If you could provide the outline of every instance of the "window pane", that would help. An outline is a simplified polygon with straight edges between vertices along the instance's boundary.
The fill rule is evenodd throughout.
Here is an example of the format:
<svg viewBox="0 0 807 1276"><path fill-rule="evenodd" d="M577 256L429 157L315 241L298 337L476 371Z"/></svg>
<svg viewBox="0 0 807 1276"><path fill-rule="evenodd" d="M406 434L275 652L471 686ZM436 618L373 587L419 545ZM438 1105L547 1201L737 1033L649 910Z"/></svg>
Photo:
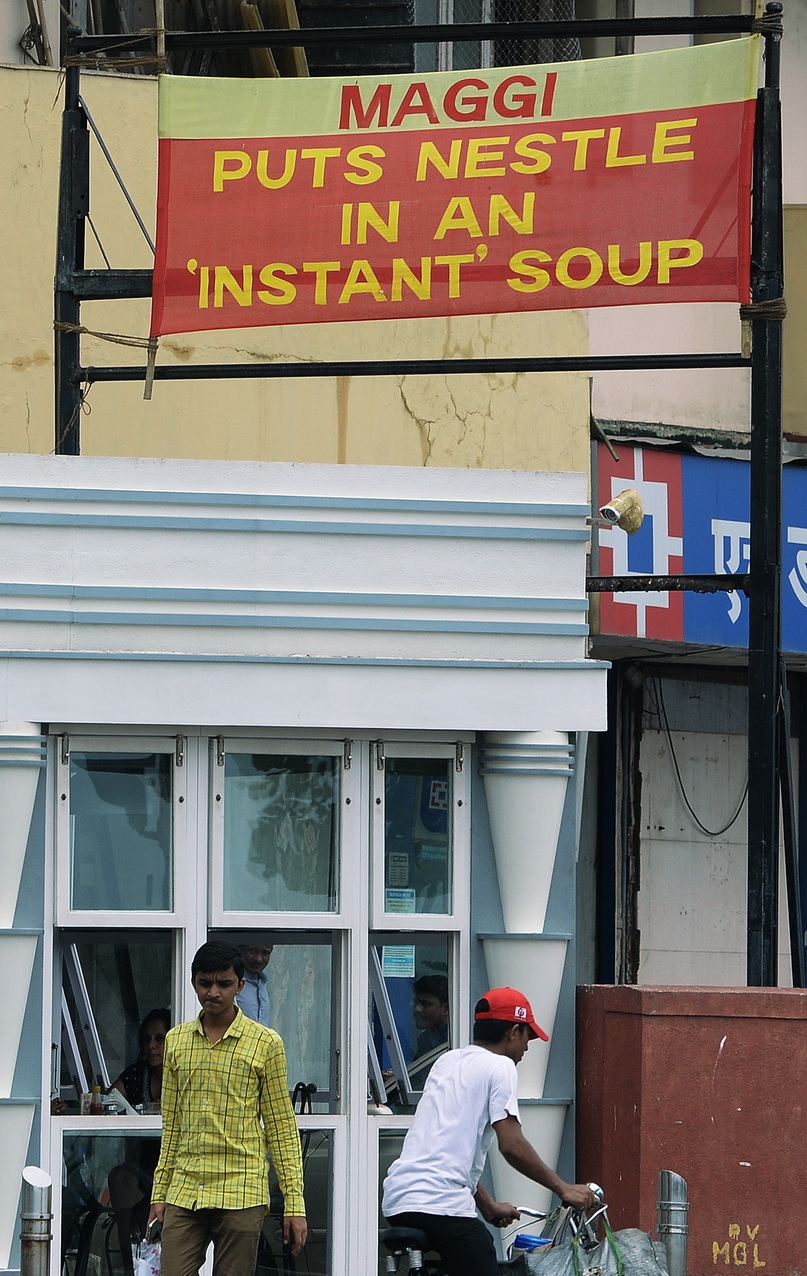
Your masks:
<svg viewBox="0 0 807 1276"><path fill-rule="evenodd" d="M417 1097L435 1060L451 1045L449 990L449 936L415 936L374 936L371 957L371 1050L377 1064L377 1072L371 1079L371 1095L397 1112L413 1111L412 1100ZM383 1080L384 1093L376 1095L379 1072ZM407 1095L407 1089L416 1093Z"/></svg>
<svg viewBox="0 0 807 1276"><path fill-rule="evenodd" d="M448 759L386 758L385 766L385 913L446 913L451 911L451 820L452 794L451 771Z"/></svg>
<svg viewBox="0 0 807 1276"><path fill-rule="evenodd" d="M305 1128L300 1131L304 1174L306 1213L308 1225L308 1239L303 1253L297 1260L296 1270L305 1272L307 1276L324 1276L331 1271L331 1185L333 1181L332 1160L333 1131ZM291 1269L284 1263L282 1243L283 1201L270 1169L270 1212L264 1225L255 1276L277 1276L281 1273L294 1270L293 1259Z"/></svg>
<svg viewBox="0 0 807 1276"><path fill-rule="evenodd" d="M126 1072L123 1088L132 1107L157 1103L161 1087L161 1059L156 1058L156 1038L163 1035L162 1022L171 1008L173 936L169 931L61 932L63 1012L61 1097L67 1101L71 1111L77 1111L82 1072L86 1083L92 1085L99 1077L113 1083ZM162 1011L160 1024L148 1025L155 1011Z"/></svg>
<svg viewBox="0 0 807 1276"><path fill-rule="evenodd" d="M379 1134L378 1189L378 1219L379 1239L377 1272L379 1276L386 1276L386 1261L389 1251L381 1244L380 1235L389 1225L381 1210L381 1202L385 1177L392 1163L400 1156L406 1131L400 1130L381 1130Z"/></svg>
<svg viewBox="0 0 807 1276"><path fill-rule="evenodd" d="M337 906L339 776L339 759L328 756L227 754L225 762L224 864L224 909L246 911L335 911Z"/></svg>
<svg viewBox="0 0 807 1276"><path fill-rule="evenodd" d="M159 1154L160 1135L156 1130L152 1135L135 1136L116 1132L108 1134L65 1134L63 1146L62 1229L62 1270L65 1276L88 1276L92 1273L103 1273L107 1276L133 1276L131 1237L142 1237L148 1215L153 1173Z"/></svg>
<svg viewBox="0 0 807 1276"><path fill-rule="evenodd" d="M242 1012L280 1033L286 1049L289 1089L292 1093L299 1084L309 1087L313 1112L330 1112L336 1110L334 990L334 956L331 933L256 931L211 932L210 938L226 938L241 948L245 958L245 989L238 999Z"/></svg>
<svg viewBox="0 0 807 1276"><path fill-rule="evenodd" d="M172 906L172 756L167 754L70 753L71 871L71 906L78 910L169 910Z"/></svg>

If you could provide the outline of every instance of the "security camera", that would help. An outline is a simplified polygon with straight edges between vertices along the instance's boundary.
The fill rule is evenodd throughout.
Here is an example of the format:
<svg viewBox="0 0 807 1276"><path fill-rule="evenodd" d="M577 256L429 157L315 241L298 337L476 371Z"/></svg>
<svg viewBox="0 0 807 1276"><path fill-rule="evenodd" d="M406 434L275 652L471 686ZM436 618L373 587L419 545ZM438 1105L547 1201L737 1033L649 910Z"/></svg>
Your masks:
<svg viewBox="0 0 807 1276"><path fill-rule="evenodd" d="M598 513L601 520L611 526L617 526L629 534L635 534L641 526L644 516L644 510L640 495L635 489L625 489L611 500L599 508Z"/></svg>

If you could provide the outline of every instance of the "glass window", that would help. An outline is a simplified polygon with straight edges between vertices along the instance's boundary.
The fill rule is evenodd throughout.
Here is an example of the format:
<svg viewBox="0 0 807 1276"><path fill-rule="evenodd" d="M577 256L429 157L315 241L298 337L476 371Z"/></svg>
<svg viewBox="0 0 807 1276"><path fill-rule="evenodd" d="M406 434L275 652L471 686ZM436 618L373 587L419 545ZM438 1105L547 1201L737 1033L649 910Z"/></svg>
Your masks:
<svg viewBox="0 0 807 1276"><path fill-rule="evenodd" d="M379 1276L386 1276L386 1259L389 1252L380 1242L380 1234L390 1226L381 1210L381 1204L384 1180L391 1165L400 1156L406 1132L405 1130L380 1130L379 1135L378 1176L378 1224L379 1236L377 1272Z"/></svg>
<svg viewBox="0 0 807 1276"><path fill-rule="evenodd" d="M245 989L238 999L244 1013L276 1030L282 1038L286 1051L290 1093L304 1086L310 1095L312 1112L330 1112L336 1110L337 1066L335 1004L334 992L336 967L332 936L327 932L256 931L211 932L210 938L226 938L241 948L246 960Z"/></svg>
<svg viewBox="0 0 807 1276"><path fill-rule="evenodd" d="M162 1072L161 1042L167 1019L171 1019L173 936L169 931L109 930L102 932L62 932L60 936L62 964L62 1034L60 1096L68 1103L70 1112L77 1112L81 1096L97 1081L105 1088L120 1080L118 1089L136 1111L153 1111L159 1102Z"/></svg>
<svg viewBox="0 0 807 1276"><path fill-rule="evenodd" d="M387 757L385 761L384 789L385 837L385 913L447 913L451 911L452 846L451 841L452 773L449 758Z"/></svg>
<svg viewBox="0 0 807 1276"><path fill-rule="evenodd" d="M71 907L76 910L132 911L172 909L173 822L172 817L172 755L165 753L70 752L70 797Z"/></svg>
<svg viewBox="0 0 807 1276"><path fill-rule="evenodd" d="M451 1045L449 959L449 935L415 936L408 934L375 935L372 940L370 977L371 1005L370 1093L375 1101L391 1107L394 1112L410 1112L434 1062Z"/></svg>
<svg viewBox="0 0 807 1276"><path fill-rule="evenodd" d="M308 1276L324 1276L331 1271L331 1208L333 1173L333 1131L304 1127L300 1130L303 1167L308 1239L304 1250L297 1262L297 1271L305 1271ZM295 1269L288 1267L283 1257L282 1234L283 1201L270 1169L270 1211L265 1222L259 1247L256 1276L271 1276Z"/></svg>
<svg viewBox="0 0 807 1276"><path fill-rule="evenodd" d="M151 1134L138 1135L116 1132L103 1134L65 1133L63 1144L63 1183L61 1201L62 1276L133 1276L132 1238L142 1238L148 1216L153 1174L159 1154L160 1139L159 1130Z"/></svg>
<svg viewBox="0 0 807 1276"><path fill-rule="evenodd" d="M336 911L339 838L339 758L332 756L227 753L225 764L224 855L224 908L229 911Z"/></svg>

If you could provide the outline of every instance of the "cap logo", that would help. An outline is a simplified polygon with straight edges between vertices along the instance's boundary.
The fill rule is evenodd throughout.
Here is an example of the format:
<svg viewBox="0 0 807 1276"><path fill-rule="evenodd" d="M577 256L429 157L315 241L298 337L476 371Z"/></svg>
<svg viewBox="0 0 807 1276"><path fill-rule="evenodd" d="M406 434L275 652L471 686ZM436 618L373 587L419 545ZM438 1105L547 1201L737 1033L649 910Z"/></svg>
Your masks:
<svg viewBox="0 0 807 1276"><path fill-rule="evenodd" d="M526 1008L522 1006L514 1006L514 1018L520 1020L528 1020L528 1013Z"/></svg>

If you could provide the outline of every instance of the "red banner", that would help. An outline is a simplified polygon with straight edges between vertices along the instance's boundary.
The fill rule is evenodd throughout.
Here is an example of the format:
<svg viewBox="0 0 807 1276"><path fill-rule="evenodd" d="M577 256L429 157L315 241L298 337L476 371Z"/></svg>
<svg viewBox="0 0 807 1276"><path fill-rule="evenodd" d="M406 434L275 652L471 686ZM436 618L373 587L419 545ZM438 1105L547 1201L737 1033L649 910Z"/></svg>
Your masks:
<svg viewBox="0 0 807 1276"><path fill-rule="evenodd" d="M594 62L468 73L344 81L189 81L184 77L162 78L158 208L152 334L267 325L693 301L748 300L750 179L756 40ZM287 123L284 133L261 133L262 106L269 124ZM593 86L580 77L586 67L597 71ZM226 124L221 135L210 136L217 118ZM704 76L704 58L721 72ZM333 128L306 132L316 122Z"/></svg>

